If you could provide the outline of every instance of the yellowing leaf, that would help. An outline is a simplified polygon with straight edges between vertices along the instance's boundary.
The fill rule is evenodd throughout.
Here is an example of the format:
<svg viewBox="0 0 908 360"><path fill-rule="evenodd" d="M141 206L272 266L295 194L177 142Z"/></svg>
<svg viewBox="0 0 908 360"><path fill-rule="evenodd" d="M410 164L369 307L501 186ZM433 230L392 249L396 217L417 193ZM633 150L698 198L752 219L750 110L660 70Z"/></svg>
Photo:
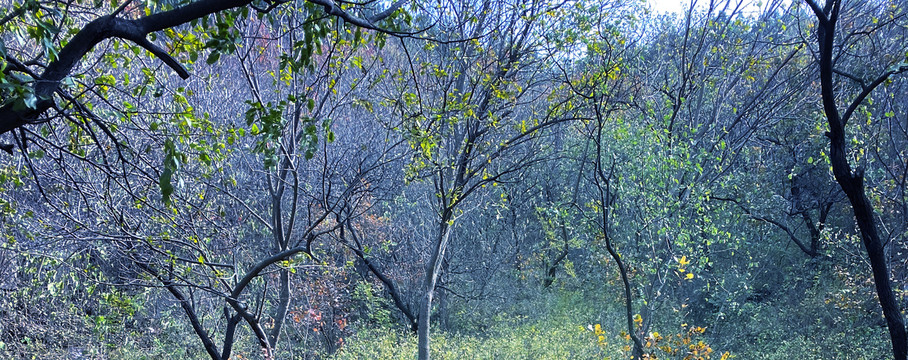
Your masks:
<svg viewBox="0 0 908 360"><path fill-rule="evenodd" d="M694 278L694 275L692 273L688 273L686 276L686 280L687 279L689 280Z"/></svg>

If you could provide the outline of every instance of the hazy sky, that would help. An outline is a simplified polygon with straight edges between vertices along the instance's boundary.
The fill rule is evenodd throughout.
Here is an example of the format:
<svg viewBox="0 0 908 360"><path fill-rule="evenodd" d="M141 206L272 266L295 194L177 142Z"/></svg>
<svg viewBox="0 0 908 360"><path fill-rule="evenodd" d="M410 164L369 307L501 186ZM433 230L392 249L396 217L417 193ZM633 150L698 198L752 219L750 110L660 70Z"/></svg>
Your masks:
<svg viewBox="0 0 908 360"><path fill-rule="evenodd" d="M680 13L682 10L682 6L686 8L690 2L690 0L648 0L652 6L653 10L660 13L665 12L669 12ZM683 1L684 5L682 5Z"/></svg>
<svg viewBox="0 0 908 360"><path fill-rule="evenodd" d="M647 0L651 5L653 10L658 13L670 12L679 13L688 9L691 0ZM743 11L755 11L759 8L755 5L759 2L756 0L744 0L745 6L741 7ZM709 0L697 0L697 8L703 8L708 7Z"/></svg>

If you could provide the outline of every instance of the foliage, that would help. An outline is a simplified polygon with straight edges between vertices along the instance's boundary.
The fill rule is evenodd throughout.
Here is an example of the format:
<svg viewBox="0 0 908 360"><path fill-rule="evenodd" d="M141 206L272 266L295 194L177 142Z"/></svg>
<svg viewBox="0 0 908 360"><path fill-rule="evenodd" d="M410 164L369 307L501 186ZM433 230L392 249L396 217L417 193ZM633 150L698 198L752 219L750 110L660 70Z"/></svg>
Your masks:
<svg viewBox="0 0 908 360"><path fill-rule="evenodd" d="M223 0L111 1L0 1L0 296L0 357L123 359L166 358L254 359L469 358L690 359L885 358L891 352L886 331L908 303L908 79L908 7L895 0L767 2L750 8L729 0L695 4L679 15L659 14L642 2L517 0L470 2L375 1L371 2Z"/></svg>
<svg viewBox="0 0 908 360"><path fill-rule="evenodd" d="M492 359L515 358L552 359L602 359L603 354L615 348L604 350L595 344L587 341L586 332L571 324L557 321L542 321L538 322L519 317L505 318L481 335L437 334L433 337L433 355L441 359ZM416 353L416 341L412 336L379 328L360 332L338 353L335 359L411 359Z"/></svg>

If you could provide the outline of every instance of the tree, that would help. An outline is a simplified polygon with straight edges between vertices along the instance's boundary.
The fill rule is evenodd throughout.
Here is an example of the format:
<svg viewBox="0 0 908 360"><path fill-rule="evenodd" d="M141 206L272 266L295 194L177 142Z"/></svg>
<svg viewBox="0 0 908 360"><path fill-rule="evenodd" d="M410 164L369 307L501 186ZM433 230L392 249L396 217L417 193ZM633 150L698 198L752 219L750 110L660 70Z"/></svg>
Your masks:
<svg viewBox="0 0 908 360"><path fill-rule="evenodd" d="M328 6L329 16L310 4L293 10L277 6L259 9L261 17L248 17L248 2L236 3L199 1L152 15L136 16L154 11L156 5L124 3L112 15L99 17L83 27L57 54L47 53L48 65L36 61L33 67L47 67L40 77L16 60L21 54L10 53L7 71L31 74L31 80L5 88L21 93L4 104L8 130L19 129L14 136L26 159L46 159L28 166L46 206L36 206L33 211L60 215L29 229L52 238L57 230L83 247L95 246L128 261L125 282L164 287L176 301L211 359L230 358L240 323L247 324L267 359L272 357L288 315L294 255L305 252L314 258L313 241L336 228L325 223L337 205L355 200L371 167L350 168L337 165L338 158L314 158L320 133L332 140L330 117L346 106L343 94L353 91L357 80L336 69L353 58L373 38L341 31L348 13ZM116 70L134 60L117 52L102 53L113 75L104 72L87 85L74 71L77 61L105 38L126 38L154 51L174 69L179 64L144 38L147 33L196 20L195 28L164 32L191 63L203 46L197 41L187 45L182 41L209 36L209 63L217 62L221 53L240 52L239 61L220 80L220 89L251 95L244 105L238 98L214 99L199 95L201 82L171 89L162 83L154 90L156 74L150 67ZM284 55L256 65L271 68L272 85L260 86L259 73L251 68L268 49L286 49ZM40 14L63 4L26 3L14 9L7 22L29 14ZM20 126L37 118L53 107L70 123L54 125L49 115L37 131ZM239 30L282 32L287 29L301 29L269 44ZM232 172L245 162L263 164L264 168L247 174ZM265 291L271 271L278 273L276 295ZM215 31L205 27L210 14L217 15ZM252 152L244 156L231 146L248 145ZM68 103L57 107L55 99L41 94L55 94ZM335 87L338 80L354 83L346 90ZM73 199L84 199L82 208L73 211ZM129 77L145 77L145 82L134 86ZM140 17L132 21L116 17L122 13ZM76 80L61 88L61 79L70 76ZM159 186L162 202L148 190ZM234 80L247 79L249 88L244 89ZM201 111L189 105L189 99L198 100ZM264 232L273 240L270 244L259 237ZM227 115L245 112L245 120ZM258 201L248 195L268 193ZM60 15L61 26L72 20ZM107 185L105 189L95 188L92 183ZM248 138L241 122L250 127ZM212 98L227 94L215 91ZM356 67L361 77L367 71Z"/></svg>
<svg viewBox="0 0 908 360"><path fill-rule="evenodd" d="M413 162L408 171L411 179L431 181L433 202L433 235L427 242L427 259L419 291L418 316L419 359L429 359L430 323L437 284L442 272L454 225L464 212L463 205L477 193L495 187L496 183L509 179L521 169L539 160L531 149L548 128L571 119L571 115L560 103L546 104L542 100L554 91L546 80L546 67L552 59L541 34L557 24L550 21L553 10L565 5L543 1L521 1L514 3L485 1L480 3L461 2L448 5L441 9L452 16L445 16L432 37L438 40L470 40L427 45L417 56L410 53L411 43L401 42L401 51L412 68L411 79L402 78L407 89L403 94L391 96L404 122L398 130L404 133L413 151ZM491 32L508 35L501 37L485 36Z"/></svg>
<svg viewBox="0 0 908 360"><path fill-rule="evenodd" d="M829 130L826 134L829 139L829 159L835 179L849 199L872 270L876 290L890 334L894 358L899 360L908 358L908 338L903 317L899 309L899 305L893 292L883 242L880 235L874 213L874 208L866 193L865 184L865 169L861 167L854 169L849 160L849 153L846 147L846 126L859 107L875 89L886 82L892 76L908 71L908 62L896 61L868 82L849 75L847 71L837 69L837 51L841 51L843 45L836 43L837 34L842 30L838 25L841 20L840 15L844 9L842 0L829 0L822 7L814 0L804 0L817 19L817 52L823 109L828 123ZM844 112L840 113L836 82L833 75L837 73L859 82L861 90L850 100L846 100L847 107ZM857 28L839 36L846 40L862 31L873 31L885 25L868 24L866 28Z"/></svg>

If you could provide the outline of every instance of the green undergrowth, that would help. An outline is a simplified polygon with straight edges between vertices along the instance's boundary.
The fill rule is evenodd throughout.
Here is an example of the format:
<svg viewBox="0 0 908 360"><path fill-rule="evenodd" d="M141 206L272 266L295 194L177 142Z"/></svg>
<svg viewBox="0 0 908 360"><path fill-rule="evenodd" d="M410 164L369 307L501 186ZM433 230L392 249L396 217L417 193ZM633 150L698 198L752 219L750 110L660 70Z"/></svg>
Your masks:
<svg viewBox="0 0 908 360"><path fill-rule="evenodd" d="M431 344L433 359L603 359L609 349L598 344L590 332L577 324L564 323L548 320L519 323L520 319L516 318L511 322L497 325L482 336L468 335L446 332L434 333ZM347 342L346 346L336 354L335 359L414 359L417 352L417 340L415 335L387 329L362 330Z"/></svg>
<svg viewBox="0 0 908 360"><path fill-rule="evenodd" d="M598 336L589 328L598 321L602 314L589 306L590 299L585 298L582 292L562 291L539 294L532 300L518 302L509 306L503 306L496 310L491 307L481 308L466 306L452 310L448 322L450 329L444 330L437 326L433 328L431 351L433 359L608 359L621 359L624 355L623 348L625 344L616 331L605 343L598 341ZM331 358L339 360L354 359L415 359L417 352L417 339L414 333L398 328L386 328L358 329L357 334L345 340L345 346Z"/></svg>

